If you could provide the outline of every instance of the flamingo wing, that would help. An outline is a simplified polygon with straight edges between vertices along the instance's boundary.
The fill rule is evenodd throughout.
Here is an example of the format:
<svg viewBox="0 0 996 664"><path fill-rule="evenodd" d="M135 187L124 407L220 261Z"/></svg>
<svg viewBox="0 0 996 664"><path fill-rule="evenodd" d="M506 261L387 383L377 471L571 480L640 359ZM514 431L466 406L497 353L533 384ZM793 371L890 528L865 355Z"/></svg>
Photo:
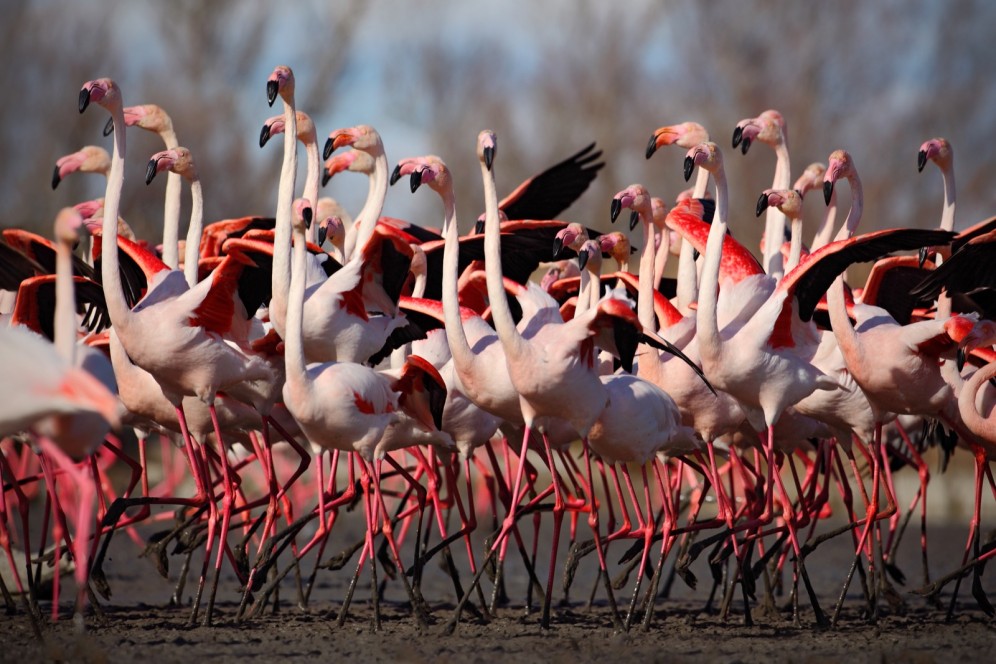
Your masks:
<svg viewBox="0 0 996 664"><path fill-rule="evenodd" d="M499 207L509 220L526 219L553 219L566 209L586 190L605 164L597 160L603 155L600 150L595 151L595 142L580 151L520 184L514 191L499 202Z"/></svg>
<svg viewBox="0 0 996 664"><path fill-rule="evenodd" d="M19 286L12 316L12 323L23 325L49 339L54 341L54 316L56 300L55 275L42 275L25 279ZM102 287L94 281L81 277L74 277L75 295L77 313L84 317L83 324L88 331L94 332L110 327L110 320Z"/></svg>
<svg viewBox="0 0 996 664"><path fill-rule="evenodd" d="M913 295L932 300L936 298L943 287L952 292L971 294L979 291L996 289L996 276L993 272L991 262L996 255L996 230L973 238L966 242L943 264L934 270L913 289Z"/></svg>

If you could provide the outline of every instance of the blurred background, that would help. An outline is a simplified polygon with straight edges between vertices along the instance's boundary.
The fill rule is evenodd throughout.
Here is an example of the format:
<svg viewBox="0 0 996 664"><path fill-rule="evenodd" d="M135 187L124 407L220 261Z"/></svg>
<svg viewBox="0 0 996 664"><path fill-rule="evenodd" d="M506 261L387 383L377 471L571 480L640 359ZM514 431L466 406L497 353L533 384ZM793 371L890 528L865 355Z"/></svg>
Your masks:
<svg viewBox="0 0 996 664"><path fill-rule="evenodd" d="M276 64L288 64L295 71L297 106L314 117L321 141L335 128L367 123L380 129L391 165L403 157L435 152L449 164L455 175L463 233L484 208L474 146L478 130L491 127L499 135L498 192L502 196L524 179L596 140L607 164L590 190L562 217L605 230L611 195L636 181L670 202L683 188L681 151L667 149L646 162L643 150L654 128L687 120L700 121L725 151L731 190L732 230L756 252L761 226L752 213L759 192L771 184L775 154L762 144L743 157L729 145L734 124L773 107L788 120L793 181L806 165L841 147L851 151L866 188L865 228L896 226L934 227L940 218L943 184L935 167L916 173L916 150L925 139L941 135L952 141L960 195L959 230L993 213L996 194L988 176L996 74L996 4L984 1L896 0L820 3L773 0L696 2L636 0L618 3L571 0L483 2L354 0L179 0L152 3L118 0L5 2L0 41L7 103L0 105L2 226L23 226L48 234L58 208L103 194L102 177L71 177L52 193L49 180L56 159L87 144L112 145L101 133L107 114L77 112L77 95L83 81L107 75L119 82L127 105L155 102L171 113L180 142L193 150L204 185L207 221L250 214L274 215L281 143L257 147L262 121L281 110L266 107L265 80ZM145 164L162 143L148 132L131 131L122 213L142 238L160 236L164 177L143 185ZM438 227L442 209L436 196L391 189L384 213ZM355 214L366 194L366 178L345 172L324 189ZM823 214L819 195L807 201L806 241ZM848 187L841 188L841 206L848 204Z"/></svg>

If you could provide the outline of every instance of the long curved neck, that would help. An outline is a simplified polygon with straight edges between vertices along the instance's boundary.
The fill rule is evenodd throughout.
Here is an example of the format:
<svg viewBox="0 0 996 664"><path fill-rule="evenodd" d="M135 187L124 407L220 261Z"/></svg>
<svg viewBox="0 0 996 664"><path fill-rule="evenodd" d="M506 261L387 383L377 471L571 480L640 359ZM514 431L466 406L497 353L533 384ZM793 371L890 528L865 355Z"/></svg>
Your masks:
<svg viewBox="0 0 996 664"><path fill-rule="evenodd" d="M272 282L272 297L279 300L285 297L286 290L291 278L290 248L292 229L291 219L293 199L296 187L297 159L297 122L293 98L283 100L285 128L283 160L280 179L275 219Z"/></svg>
<svg viewBox="0 0 996 664"><path fill-rule="evenodd" d="M965 426L973 433L991 443L996 443L996 418L985 418L977 411L976 404L979 390L984 386L987 381L996 376L996 361L978 369L962 387L958 399L959 412Z"/></svg>
<svg viewBox="0 0 996 664"><path fill-rule="evenodd" d="M638 318L642 326L653 331L657 330L654 320L653 294L657 283L655 279L654 230L650 205L641 206L638 211L643 227L643 240L644 244L639 265L638 308ZM667 228L661 232L667 233ZM662 248L664 243L662 238Z"/></svg>
<svg viewBox="0 0 996 664"><path fill-rule="evenodd" d="M72 250L68 244L60 240L56 246L56 300L54 318L54 344L57 351L71 366L75 366L76 326L75 314L76 310L74 285L73 281Z"/></svg>
<svg viewBox="0 0 996 664"><path fill-rule="evenodd" d="M696 266L694 247L688 242L682 242L679 257L676 294L678 308L682 314L687 315L691 312L690 304L698 299L698 273ZM696 180L692 194L694 198L701 198L705 196L709 179L709 172L700 168L696 176Z"/></svg>
<svg viewBox="0 0 996 664"><path fill-rule="evenodd" d="M716 190L716 213L708 235L705 257L702 270L696 322L696 329L703 357L708 353L711 357L718 357L722 349L718 328L717 310L719 270L721 261L723 244L727 228L728 203L727 198L727 185L724 168L721 164L713 174Z"/></svg>
<svg viewBox="0 0 996 664"><path fill-rule="evenodd" d="M787 216L775 206L769 206L766 214L765 237L764 266L766 273L777 278L781 277L784 271L781 249ZM784 140L774 146L776 157L776 168L772 188L782 190L790 188L790 163L787 145Z"/></svg>
<svg viewBox="0 0 996 664"><path fill-rule="evenodd" d="M861 218L863 207L863 191L860 179L855 172L851 172L847 177L848 182L851 189L851 206L844 223L834 239L836 241L850 238L854 233Z"/></svg>
<svg viewBox="0 0 996 664"><path fill-rule="evenodd" d="M442 288L442 299L447 342L456 366L461 368L467 366L475 357L469 345L462 322L459 309L458 283L459 259L459 234L457 222L454 194L451 186L441 192L444 209L444 246Z"/></svg>
<svg viewBox="0 0 996 664"><path fill-rule="evenodd" d="M317 210L317 204L319 187L320 167L320 160L317 142L313 140L304 141L305 146L306 160L307 167L304 187L303 192L303 196L310 204L313 210ZM308 241L317 244L317 219L310 226L307 232L307 237Z"/></svg>
<svg viewBox="0 0 996 664"><path fill-rule="evenodd" d="M829 243L832 237L837 215L837 195L835 190L831 195L830 203L827 206L823 221L816 234L810 247L810 251L814 252Z"/></svg>
<svg viewBox="0 0 996 664"><path fill-rule="evenodd" d="M126 149L125 130L123 111L119 103L110 108L114 127L112 159L105 192L102 225L102 256L101 277L110 318L114 326L123 328L129 321L131 313L124 298L119 268L117 241L118 235L118 216L124 177L124 161Z"/></svg>
<svg viewBox="0 0 996 664"><path fill-rule="evenodd" d="M178 242L182 183L180 174L170 171L167 175L167 181L165 195L163 236L163 262L171 269L177 269L179 264ZM171 127L158 132L167 150L174 149L180 145L174 132Z"/></svg>
<svg viewBox="0 0 996 664"><path fill-rule="evenodd" d="M785 266L785 271L789 272L799 264L801 258L802 242L802 222L801 218L791 219L791 232L790 251L788 260Z"/></svg>
<svg viewBox="0 0 996 664"><path fill-rule="evenodd" d="M285 339L284 357L288 382L303 379L306 369L302 337L304 299L307 263L307 251L305 237L303 231L294 230L293 256L290 284L287 295L287 309L285 323Z"/></svg>
<svg viewBox="0 0 996 664"><path fill-rule="evenodd" d="M196 175L191 181L191 188L192 204L190 221L185 245L184 268L184 275L189 286L192 287L198 283L199 253L199 246L202 232L203 220L203 196L201 182Z"/></svg>
<svg viewBox="0 0 996 664"><path fill-rule="evenodd" d="M525 343L516 327L508 303L503 282L500 239L500 218L498 212L498 201L493 170L488 170L484 163L481 164L485 199L485 241L484 239L487 290L494 324L499 337L507 352Z"/></svg>
<svg viewBox="0 0 996 664"><path fill-rule="evenodd" d="M956 201L955 190L955 182L953 166L949 164L945 168L941 168L944 185L944 206L942 214L942 218L940 226L941 230L954 231Z"/></svg>
<svg viewBox="0 0 996 664"><path fill-rule="evenodd" d="M354 221L355 233L347 234L345 252L347 259L362 248L373 234L377 221L381 215L388 187L387 160L384 152L381 147L377 152L371 154L374 158L374 167L369 179L368 195L364 205Z"/></svg>

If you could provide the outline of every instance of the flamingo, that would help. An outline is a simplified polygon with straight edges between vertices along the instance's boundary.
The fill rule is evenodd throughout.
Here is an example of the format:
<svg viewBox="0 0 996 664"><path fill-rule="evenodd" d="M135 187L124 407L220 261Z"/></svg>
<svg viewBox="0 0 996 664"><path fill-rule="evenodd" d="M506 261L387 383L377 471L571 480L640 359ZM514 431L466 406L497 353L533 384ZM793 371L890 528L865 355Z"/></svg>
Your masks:
<svg viewBox="0 0 996 664"><path fill-rule="evenodd" d="M703 126L695 122L685 122L674 125L666 125L655 130L648 143L645 155L648 160L662 146L675 145L686 150L690 149L701 143L709 140L709 135ZM679 259L678 275L676 296L678 309L687 316L691 311L690 304L698 299L698 278L693 246L683 242ZM699 199L705 198L709 177L708 171L699 170L691 197Z"/></svg>
<svg viewBox="0 0 996 664"><path fill-rule="evenodd" d="M347 232L344 250L346 260L350 259L358 247L362 248L371 236L382 211L387 192L388 182L387 162L382 140L376 129L368 125L358 125L353 127L338 129L330 133L324 147L323 156L327 160L334 150L347 145L367 154L373 161L373 171L370 173L368 195L363 207L356 216L353 224Z"/></svg>
<svg viewBox="0 0 996 664"><path fill-rule="evenodd" d="M72 172L97 173L106 177L110 169L110 156L104 148L98 146L88 145L73 153L64 156L58 159L53 172L52 183L52 188L56 189L63 179Z"/></svg>
<svg viewBox="0 0 996 664"><path fill-rule="evenodd" d="M305 147L307 169L305 179L303 197L312 205L313 209L317 209L319 182L320 164L317 141L317 135L314 123L310 116L302 111L296 111L296 118L297 138ZM272 136L285 132L285 118L283 114L266 119L262 128L259 139L259 144L262 149ZM308 242L315 242L317 238L317 226L311 225L308 230ZM325 219L319 215L318 220Z"/></svg>
<svg viewBox="0 0 996 664"><path fill-rule="evenodd" d="M227 331L232 325L236 276L247 259L234 254L207 279L190 289L181 272L169 270L161 262L147 293L131 311L124 300L116 251L109 251L102 257L102 280L112 323L129 357L139 366L153 374L176 409L183 428L182 396L195 395L208 405L218 440L223 440L214 407L217 391L235 389L248 381L265 385L273 382L273 370L260 358L246 354L216 336ZM125 146L121 92L114 80L103 78L86 82L80 92L79 107L83 113L92 101L105 108L114 120L114 149L107 187L102 232L103 240L111 247L117 246L117 211L122 187ZM209 502L208 542L214 539L217 517L207 480L198 471L193 443L185 433L185 446L199 488L195 503ZM223 452L224 494L220 533L222 539L215 565L215 591L234 499L227 459ZM191 618L195 623L205 579L202 573ZM210 623L213 601L209 602L205 620ZM156 263L155 257L147 256L145 262Z"/></svg>
<svg viewBox="0 0 996 664"><path fill-rule="evenodd" d="M791 172L788 148L788 134L787 125L781 113L773 109L768 109L756 118L748 118L740 121L735 127L732 141L734 149L740 145L742 153L746 155L753 140L759 140L772 147L776 155L776 167L772 188L782 190L788 189L791 181ZM764 251L763 264L766 273L780 279L784 272L780 240L783 236L786 217L778 208L768 207L764 238L766 239Z"/></svg>

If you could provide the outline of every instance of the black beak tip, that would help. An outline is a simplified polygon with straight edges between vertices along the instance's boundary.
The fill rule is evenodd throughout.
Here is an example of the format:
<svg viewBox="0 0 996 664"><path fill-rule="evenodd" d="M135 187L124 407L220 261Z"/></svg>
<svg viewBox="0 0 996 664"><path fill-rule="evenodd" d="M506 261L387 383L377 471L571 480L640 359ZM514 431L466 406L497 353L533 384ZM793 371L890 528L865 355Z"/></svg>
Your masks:
<svg viewBox="0 0 996 664"><path fill-rule="evenodd" d="M329 171L324 171L322 175L322 187L326 186L328 182L331 178L331 175L327 172Z"/></svg>
<svg viewBox="0 0 996 664"><path fill-rule="evenodd" d="M492 170L495 153L495 147L485 147L483 150L484 161L488 171Z"/></svg>
<svg viewBox="0 0 996 664"><path fill-rule="evenodd" d="M328 159L331 155L334 149L334 143L331 137L326 140L324 145L323 152L323 159Z"/></svg>
<svg viewBox="0 0 996 664"><path fill-rule="evenodd" d="M401 167L399 163L392 172L389 182L392 187L400 179L401 175Z"/></svg>
<svg viewBox="0 0 996 664"><path fill-rule="evenodd" d="M917 162L918 172L922 172L927 162L927 155L925 151L921 150L918 154Z"/></svg>
<svg viewBox="0 0 996 664"><path fill-rule="evenodd" d="M760 217L763 212L768 208L768 197L767 193L762 193L757 201L756 206L755 212L757 217Z"/></svg>
<svg viewBox="0 0 996 664"><path fill-rule="evenodd" d="M559 257L563 247L563 241L560 237L555 237L553 243L553 256L555 259Z"/></svg>
<svg viewBox="0 0 996 664"><path fill-rule="evenodd" d="M82 88L79 94L78 103L78 109L81 114L85 111L89 104L90 100L90 91L86 88Z"/></svg>
<svg viewBox="0 0 996 664"><path fill-rule="evenodd" d="M622 210L622 205L620 200L613 198L610 205L610 220L614 224Z"/></svg>
<svg viewBox="0 0 996 664"><path fill-rule="evenodd" d="M647 145L645 153L645 158L650 159L657 149L657 138L656 134L651 136Z"/></svg>
<svg viewBox="0 0 996 664"><path fill-rule="evenodd" d="M691 176L694 169L694 161L691 156L686 156L684 163L684 171L683 171L685 182L689 181Z"/></svg>
<svg viewBox="0 0 996 664"><path fill-rule="evenodd" d="M270 125L264 124L261 130L259 137L259 144L260 148L264 147L270 138Z"/></svg>
<svg viewBox="0 0 996 664"><path fill-rule="evenodd" d="M833 188L834 186L832 182L826 181L823 184L823 191L825 203L827 205L829 205L833 194Z"/></svg>
<svg viewBox="0 0 996 664"><path fill-rule="evenodd" d="M629 225L629 230L632 231L635 229L639 222L640 217L638 211L633 211L630 216Z"/></svg>
<svg viewBox="0 0 996 664"><path fill-rule="evenodd" d="M302 211L302 217L304 222L309 229L313 219L313 209L309 206L305 206Z"/></svg>
<svg viewBox="0 0 996 664"><path fill-rule="evenodd" d="M110 135L114 132L114 127L113 118L109 118L105 124L102 132L105 137Z"/></svg>
<svg viewBox="0 0 996 664"><path fill-rule="evenodd" d="M277 81L267 81L266 88L267 97L268 105L272 107L276 99L278 92L279 86Z"/></svg>
<svg viewBox="0 0 996 664"><path fill-rule="evenodd" d="M485 221L478 220L475 224L475 234L480 234L484 233L485 227Z"/></svg>
<svg viewBox="0 0 996 664"><path fill-rule="evenodd" d="M414 171L410 177L410 189L412 193L416 192L420 186L422 182L422 175L421 171Z"/></svg>
<svg viewBox="0 0 996 664"><path fill-rule="evenodd" d="M146 176L145 181L148 186L155 177L157 172L157 162L155 159L151 159L148 163L146 172Z"/></svg>
<svg viewBox="0 0 996 664"><path fill-rule="evenodd" d="M580 270L584 270L589 258L589 255L587 251L582 251L578 253L577 262Z"/></svg>
<svg viewBox="0 0 996 664"><path fill-rule="evenodd" d="M751 141L748 137L743 137L741 145L741 151L743 155L746 155L751 145Z"/></svg>
<svg viewBox="0 0 996 664"><path fill-rule="evenodd" d="M321 247L325 242L327 235L327 227L319 226L317 233L318 246Z"/></svg>
<svg viewBox="0 0 996 664"><path fill-rule="evenodd" d="M957 350L956 361L956 365L959 372L962 371L966 362L966 353L964 348L960 348Z"/></svg>
<svg viewBox="0 0 996 664"><path fill-rule="evenodd" d="M52 189L55 190L58 186L61 181L61 178L59 172L59 167L55 165L54 169L51 182Z"/></svg>
<svg viewBox="0 0 996 664"><path fill-rule="evenodd" d="M742 128L738 126L734 128L732 139L732 147L737 148L741 142L742 138Z"/></svg>

